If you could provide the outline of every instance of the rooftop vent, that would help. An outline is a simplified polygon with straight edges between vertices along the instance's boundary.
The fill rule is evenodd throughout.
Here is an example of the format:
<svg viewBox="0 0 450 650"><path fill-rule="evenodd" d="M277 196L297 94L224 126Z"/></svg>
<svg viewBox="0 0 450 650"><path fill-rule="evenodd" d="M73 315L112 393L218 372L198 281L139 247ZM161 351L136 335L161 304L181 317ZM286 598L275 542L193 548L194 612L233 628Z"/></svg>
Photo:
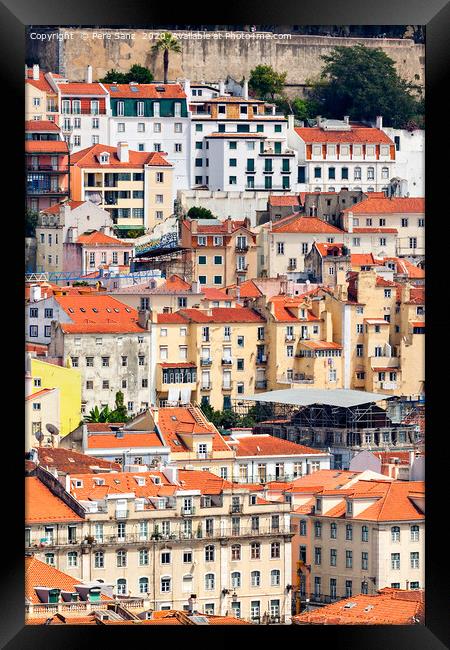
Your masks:
<svg viewBox="0 0 450 650"><path fill-rule="evenodd" d="M355 607L357 603L353 602L351 602L344 605L345 610L346 609L350 609Z"/></svg>

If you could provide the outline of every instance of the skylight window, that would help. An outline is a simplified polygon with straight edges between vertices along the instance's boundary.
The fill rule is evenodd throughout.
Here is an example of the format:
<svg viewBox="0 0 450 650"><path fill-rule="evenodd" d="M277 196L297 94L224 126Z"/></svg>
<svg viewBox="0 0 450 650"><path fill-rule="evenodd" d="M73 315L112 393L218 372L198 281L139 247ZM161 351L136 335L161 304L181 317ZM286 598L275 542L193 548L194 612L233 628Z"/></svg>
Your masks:
<svg viewBox="0 0 450 650"><path fill-rule="evenodd" d="M70 313L74 313L74 309L70 307L69 306L68 310Z"/></svg>
<svg viewBox="0 0 450 650"><path fill-rule="evenodd" d="M94 307L92 309L93 312L98 313L98 309Z"/></svg>
<svg viewBox="0 0 450 650"><path fill-rule="evenodd" d="M110 90L115 92L119 90L120 89L116 86L112 86L111 85Z"/></svg>
<svg viewBox="0 0 450 650"><path fill-rule="evenodd" d="M80 311L84 313L86 312L86 309L84 307L80 307Z"/></svg>
<svg viewBox="0 0 450 650"><path fill-rule="evenodd" d="M125 307L125 311L129 313L131 313L131 309L127 307Z"/></svg>
<svg viewBox="0 0 450 650"><path fill-rule="evenodd" d="M108 313L111 313L111 308L107 307L106 310Z"/></svg>
<svg viewBox="0 0 450 650"><path fill-rule="evenodd" d="M114 308L114 311L117 313L119 313L120 309L119 311L119 308L115 307L117 308Z"/></svg>
<svg viewBox="0 0 450 650"><path fill-rule="evenodd" d="M132 85L131 84L130 89L133 92L139 92L139 87Z"/></svg>

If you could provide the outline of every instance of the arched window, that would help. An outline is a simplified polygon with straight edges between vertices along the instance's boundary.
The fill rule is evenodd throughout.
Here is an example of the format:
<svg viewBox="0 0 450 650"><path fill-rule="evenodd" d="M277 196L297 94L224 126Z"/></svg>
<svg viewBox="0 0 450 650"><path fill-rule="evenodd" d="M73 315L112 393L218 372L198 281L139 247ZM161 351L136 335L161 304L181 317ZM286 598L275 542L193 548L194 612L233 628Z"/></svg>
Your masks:
<svg viewBox="0 0 450 650"><path fill-rule="evenodd" d="M361 172L361 167L358 166L354 168L354 180L361 180L362 175Z"/></svg>
<svg viewBox="0 0 450 650"><path fill-rule="evenodd" d="M417 525L413 525L410 527L411 535L411 541L419 541L419 526Z"/></svg>
<svg viewBox="0 0 450 650"><path fill-rule="evenodd" d="M205 561L214 561L215 557L215 549L214 545L209 545L205 547Z"/></svg>
<svg viewBox="0 0 450 650"><path fill-rule="evenodd" d="M236 571L231 573L231 586L234 588L239 588L241 585L241 573Z"/></svg>
<svg viewBox="0 0 450 650"><path fill-rule="evenodd" d="M117 595L127 595L127 583L126 579L122 578L121 578L117 580L116 587L116 591Z"/></svg>
<svg viewBox="0 0 450 650"><path fill-rule="evenodd" d="M94 562L95 568L104 568L104 552L100 551L96 551L94 555Z"/></svg>
<svg viewBox="0 0 450 650"><path fill-rule="evenodd" d="M367 542L368 541L369 531L368 526L364 525L363 524L361 531L361 539L363 542Z"/></svg>
<svg viewBox="0 0 450 650"><path fill-rule="evenodd" d="M171 591L171 580L170 576L162 576L161 579L161 592L163 593L167 593Z"/></svg>
<svg viewBox="0 0 450 650"><path fill-rule="evenodd" d="M139 578L139 593L143 594L147 594L149 591L149 582L147 577L143 577Z"/></svg>
<svg viewBox="0 0 450 650"><path fill-rule="evenodd" d="M121 550L117 551L116 556L117 567L126 567L127 563L127 552L124 550Z"/></svg>
<svg viewBox="0 0 450 650"><path fill-rule="evenodd" d="M231 547L231 560L240 560L241 558L241 545L239 544L233 544Z"/></svg>
<svg viewBox="0 0 450 650"><path fill-rule="evenodd" d="M389 177L389 168L387 167L382 167L381 174L381 178L384 179L388 179Z"/></svg>
<svg viewBox="0 0 450 650"><path fill-rule="evenodd" d="M215 586L215 576L213 573L209 573L205 575L205 590L214 590Z"/></svg>
<svg viewBox="0 0 450 650"><path fill-rule="evenodd" d="M280 570L276 569L275 569L271 571L271 586L279 586L280 584Z"/></svg>
<svg viewBox="0 0 450 650"><path fill-rule="evenodd" d="M400 540L400 527L398 526L395 526L391 527L391 540L394 542L399 542Z"/></svg>
<svg viewBox="0 0 450 650"><path fill-rule="evenodd" d="M374 167L368 167L367 170L367 180L374 180L375 178L375 171Z"/></svg>
<svg viewBox="0 0 450 650"><path fill-rule="evenodd" d="M254 587L260 587L261 577L260 571L252 571L251 574L251 586Z"/></svg>

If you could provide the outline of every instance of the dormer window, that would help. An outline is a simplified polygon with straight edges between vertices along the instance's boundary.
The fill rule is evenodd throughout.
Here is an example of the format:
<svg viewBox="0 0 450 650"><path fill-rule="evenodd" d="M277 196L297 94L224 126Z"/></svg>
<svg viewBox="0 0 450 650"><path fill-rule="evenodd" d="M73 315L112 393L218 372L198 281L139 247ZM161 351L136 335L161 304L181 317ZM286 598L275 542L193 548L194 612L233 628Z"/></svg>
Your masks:
<svg viewBox="0 0 450 650"><path fill-rule="evenodd" d="M144 486L146 485L146 481L145 477L135 477L136 482L138 486Z"/></svg>
<svg viewBox="0 0 450 650"><path fill-rule="evenodd" d="M256 505L257 501L257 495L251 494L250 497L250 505Z"/></svg>
<svg viewBox="0 0 450 650"><path fill-rule="evenodd" d="M109 154L108 152L104 152L99 155L99 160L100 164L108 164L109 162Z"/></svg>
<svg viewBox="0 0 450 650"><path fill-rule="evenodd" d="M346 509L347 515L353 516L353 504L351 500L347 501L347 511Z"/></svg>
<svg viewBox="0 0 450 650"><path fill-rule="evenodd" d="M317 512L321 512L322 510L322 498L319 498L319 496L316 500L316 510Z"/></svg>
<svg viewBox="0 0 450 650"><path fill-rule="evenodd" d="M74 479L76 480L73 480L73 486L78 488L82 488L83 486L83 481L78 479Z"/></svg>

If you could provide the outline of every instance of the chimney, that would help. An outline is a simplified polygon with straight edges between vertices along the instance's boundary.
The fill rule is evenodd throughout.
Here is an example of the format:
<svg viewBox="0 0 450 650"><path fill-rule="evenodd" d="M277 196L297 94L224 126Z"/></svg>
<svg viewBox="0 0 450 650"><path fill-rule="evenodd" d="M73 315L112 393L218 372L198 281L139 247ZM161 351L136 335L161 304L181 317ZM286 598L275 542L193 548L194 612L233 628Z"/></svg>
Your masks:
<svg viewBox="0 0 450 650"><path fill-rule="evenodd" d="M138 309L138 325L144 329L147 329L148 322L150 317L150 313L149 310L142 309Z"/></svg>
<svg viewBox="0 0 450 650"><path fill-rule="evenodd" d="M344 115L344 120L345 124L347 124L348 126L349 122L349 117L347 114L345 117Z"/></svg>
<svg viewBox="0 0 450 650"><path fill-rule="evenodd" d="M293 115L292 113L287 116L288 124L288 131L293 131L294 129L294 113Z"/></svg>
<svg viewBox="0 0 450 650"><path fill-rule="evenodd" d="M353 212L351 211L350 210L347 214L347 232L349 233L353 233Z"/></svg>
<svg viewBox="0 0 450 650"><path fill-rule="evenodd" d="M88 448L88 429L87 424L83 424L82 427L82 451L85 452Z"/></svg>
<svg viewBox="0 0 450 650"><path fill-rule="evenodd" d="M162 472L167 479L171 483L177 483L178 481L178 469L177 465L173 464L175 465L169 465L165 466L162 470Z"/></svg>
<svg viewBox="0 0 450 650"><path fill-rule="evenodd" d="M227 233L232 233L233 227L232 220L231 216L228 216L226 221L227 229Z"/></svg>
<svg viewBox="0 0 450 650"><path fill-rule="evenodd" d="M39 80L39 66L38 64L34 64L33 67L33 80Z"/></svg>
<svg viewBox="0 0 450 650"><path fill-rule="evenodd" d="M86 82L90 84L92 83L92 66L90 65L87 66L87 71Z"/></svg>
<svg viewBox="0 0 450 650"><path fill-rule="evenodd" d="M41 291L41 287L38 283L37 285L31 285L30 290L30 302L35 302L40 300L42 295Z"/></svg>
<svg viewBox="0 0 450 650"><path fill-rule="evenodd" d="M121 163L122 162L127 163L129 162L129 158L128 143L126 142L118 142L117 147L117 155Z"/></svg>
<svg viewBox="0 0 450 650"><path fill-rule="evenodd" d="M222 97L225 95L225 84L224 80L220 80L219 83L219 96Z"/></svg>
<svg viewBox="0 0 450 650"><path fill-rule="evenodd" d="M197 234L198 230L198 223L196 219L192 219L190 223L191 223L191 234Z"/></svg>
<svg viewBox="0 0 450 650"><path fill-rule="evenodd" d="M191 98L191 92L190 81L189 79L185 79L183 84L184 88L184 91L186 95L188 100L192 99Z"/></svg>
<svg viewBox="0 0 450 650"><path fill-rule="evenodd" d="M381 116L376 116L376 128L381 130L383 127L383 117Z"/></svg>
<svg viewBox="0 0 450 650"><path fill-rule="evenodd" d="M191 284L191 289L192 293L198 293L198 283L197 281L193 281Z"/></svg>
<svg viewBox="0 0 450 650"><path fill-rule="evenodd" d="M322 118L319 114L316 118L318 128L319 126L320 128Z"/></svg>
<svg viewBox="0 0 450 650"><path fill-rule="evenodd" d="M243 93L242 95L243 99L248 100L249 95L248 94L248 82L244 77L243 88Z"/></svg>
<svg viewBox="0 0 450 650"><path fill-rule="evenodd" d="M25 397L31 395L33 391L33 381L31 371L31 354L27 353L25 356Z"/></svg>

